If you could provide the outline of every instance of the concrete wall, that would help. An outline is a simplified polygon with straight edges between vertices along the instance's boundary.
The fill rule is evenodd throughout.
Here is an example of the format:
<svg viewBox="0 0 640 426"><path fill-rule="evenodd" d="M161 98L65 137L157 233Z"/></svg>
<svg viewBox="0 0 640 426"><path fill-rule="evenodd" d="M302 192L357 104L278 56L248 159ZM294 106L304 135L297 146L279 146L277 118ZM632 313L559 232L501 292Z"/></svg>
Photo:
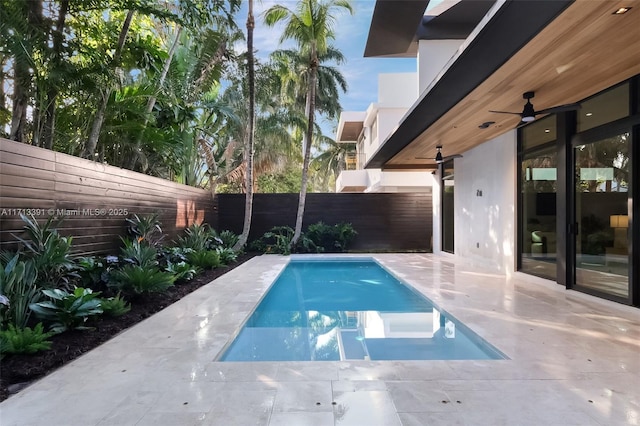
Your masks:
<svg viewBox="0 0 640 426"><path fill-rule="evenodd" d="M464 40L419 40L417 63L418 76L418 93L422 94L453 56Z"/></svg>
<svg viewBox="0 0 640 426"><path fill-rule="evenodd" d="M476 263L491 267L508 275L515 271L516 255L516 131L512 130L490 141L464 153L464 157L455 161L455 255ZM439 223L435 217L433 223Z"/></svg>

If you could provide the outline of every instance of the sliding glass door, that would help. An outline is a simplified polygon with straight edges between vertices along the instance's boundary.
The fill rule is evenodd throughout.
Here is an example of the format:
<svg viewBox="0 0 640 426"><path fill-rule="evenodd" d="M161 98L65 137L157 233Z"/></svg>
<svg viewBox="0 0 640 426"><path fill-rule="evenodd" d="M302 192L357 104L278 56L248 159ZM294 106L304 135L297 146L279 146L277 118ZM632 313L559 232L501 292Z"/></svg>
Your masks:
<svg viewBox="0 0 640 426"><path fill-rule="evenodd" d="M593 142L575 147L575 228L575 286L591 292L601 293L621 299L629 299L629 251L630 243L629 220L631 205L628 192L631 184L630 132L621 132L607 137L601 138Z"/></svg>
<svg viewBox="0 0 640 426"><path fill-rule="evenodd" d="M454 253L454 231L455 227L454 222L454 191L455 187L454 182L454 160L446 161L442 166L442 246L442 250L449 253Z"/></svg>

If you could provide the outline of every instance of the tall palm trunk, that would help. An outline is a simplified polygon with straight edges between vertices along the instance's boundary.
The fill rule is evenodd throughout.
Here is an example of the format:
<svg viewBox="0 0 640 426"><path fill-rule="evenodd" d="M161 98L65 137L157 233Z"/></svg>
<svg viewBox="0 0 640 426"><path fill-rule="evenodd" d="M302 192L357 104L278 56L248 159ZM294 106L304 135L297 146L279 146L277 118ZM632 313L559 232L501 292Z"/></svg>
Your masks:
<svg viewBox="0 0 640 426"><path fill-rule="evenodd" d="M55 129L55 122L56 102L59 91L55 84L50 84L47 94L46 101L46 108L43 129L42 146L47 149L52 149ZM66 18L69 6L69 0L61 0L60 7L56 27L52 34L53 36L53 47L52 68L59 68L61 63L61 58L64 38L63 33Z"/></svg>
<svg viewBox="0 0 640 426"><path fill-rule="evenodd" d="M138 136L133 152L130 156L125 168L133 170L134 169L139 158L139 153L141 146L143 136L149 121L149 117L155 105L157 98L156 96L151 96L148 101L145 112L145 117L143 127ZM182 31L182 27L178 25L176 32L175 38L173 43L169 50L167 59L165 61L158 83L158 92L162 89L172 61L174 54L179 42L180 35Z"/></svg>
<svg viewBox="0 0 640 426"><path fill-rule="evenodd" d="M254 187L253 186L253 168L254 146L255 122L255 70L253 46L253 34L255 23L253 13L253 0L249 0L248 7L247 30L247 46L249 105L248 106L248 131L246 132L245 151L246 170L245 179L246 190L245 199L245 212L242 232L237 243L232 248L237 251L246 245L251 225Z"/></svg>
<svg viewBox="0 0 640 426"><path fill-rule="evenodd" d="M311 47L308 86L306 105L307 109L307 130L303 141L304 149L304 155L300 193L294 233L291 243L292 251L299 239L302 232L303 220L308 182L308 175L310 159L311 147L313 139L313 135L315 111L315 102L317 79L318 58L315 43Z"/></svg>
<svg viewBox="0 0 640 426"><path fill-rule="evenodd" d="M55 84L50 84L47 94L45 115L43 129L42 146L48 149L52 149L55 129L55 122L56 102L59 91ZM61 62L62 49L64 40L63 33L66 18L69 6L69 0L63 0L60 4L60 8L55 30L53 32L53 55L52 60L53 64L53 68L59 67Z"/></svg>
<svg viewBox="0 0 640 426"><path fill-rule="evenodd" d="M21 44L21 50L20 54L15 56L14 61L14 84L12 110L12 116L10 130L9 139L21 142L25 140L27 129L27 110L29 102L29 97L32 91L33 71L31 70L34 52L38 47L42 48L42 40L46 39L45 32L45 27L42 10L43 6L41 0L34 0L27 2L23 2L21 6L24 15L28 23L28 30L23 34L24 40ZM37 101L34 106L34 117L39 117ZM33 138L32 143L37 143L37 138ZM37 127L38 123L34 123L34 127Z"/></svg>
<svg viewBox="0 0 640 426"><path fill-rule="evenodd" d="M89 137L86 142L85 147L81 155L82 157L92 159L95 151L103 122L105 117L107 104L113 88L111 84L109 84L102 94L102 98L94 119ZM122 51L131 23L134 14L134 10L129 10L122 27L113 60L112 62L115 69L117 67L119 62Z"/></svg>

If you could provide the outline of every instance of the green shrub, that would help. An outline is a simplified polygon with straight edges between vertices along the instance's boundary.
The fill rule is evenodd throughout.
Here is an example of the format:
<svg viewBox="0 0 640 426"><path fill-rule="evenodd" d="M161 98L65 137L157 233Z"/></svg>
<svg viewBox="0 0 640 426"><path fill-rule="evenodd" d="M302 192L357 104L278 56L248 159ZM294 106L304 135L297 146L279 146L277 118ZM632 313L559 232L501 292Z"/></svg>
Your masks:
<svg viewBox="0 0 640 426"><path fill-rule="evenodd" d="M132 218L127 218L128 226L128 230L131 235L140 242L144 242L149 245L154 246L158 246L163 238L161 226L157 213L154 213L148 216L139 216L135 213Z"/></svg>
<svg viewBox="0 0 640 426"><path fill-rule="evenodd" d="M347 250L348 246L357 233L350 223L342 223L331 226L322 222L318 222L309 226L305 234L316 246L318 252L343 252Z"/></svg>
<svg viewBox="0 0 640 426"><path fill-rule="evenodd" d="M200 268L196 266L193 266L183 261L175 263L168 261L165 267L164 266L164 271L173 275L176 281L188 281L192 279L196 274L200 272Z"/></svg>
<svg viewBox="0 0 640 426"><path fill-rule="evenodd" d="M88 257L79 257L76 262L78 274L83 287L93 287L103 282L106 282L105 275L108 271L106 261L101 260L92 256Z"/></svg>
<svg viewBox="0 0 640 426"><path fill-rule="evenodd" d="M125 261L135 265L141 266L143 268L149 268L158 265L157 257L158 253L155 247L145 244L141 244L138 239L128 240L130 239L122 239L124 245L121 250L123 256Z"/></svg>
<svg viewBox="0 0 640 426"><path fill-rule="evenodd" d="M7 330L0 331L0 355L11 354L31 354L36 352L50 349L51 343L48 339L55 333L51 332L44 332L43 323L39 323L32 329L28 327L21 328L17 328L12 324L9 325Z"/></svg>
<svg viewBox="0 0 640 426"><path fill-rule="evenodd" d="M19 255L15 254L6 265L0 262L0 296L2 296L2 303L0 303L0 325L7 322L12 324L21 329L25 327L31 314L30 305L40 300L41 296L40 290L36 282L38 276L38 272L34 262L30 260L24 261L19 261Z"/></svg>
<svg viewBox="0 0 640 426"><path fill-rule="evenodd" d="M161 292L165 291L174 284L175 278L173 275L162 271L155 267L143 267L139 265L125 265L122 269L114 271L111 275L112 279L109 285L113 286L126 293L132 293L138 295L155 292Z"/></svg>
<svg viewBox="0 0 640 426"><path fill-rule="evenodd" d="M185 255L185 251L193 251L190 249L184 249L180 247L163 247L159 253L159 261L160 265L165 265L170 262L173 263L186 262L187 259Z"/></svg>
<svg viewBox="0 0 640 426"><path fill-rule="evenodd" d="M347 251L349 246L358 233L353 227L351 223L340 223L333 226L337 231L337 238L336 236L337 243L337 247L343 252Z"/></svg>
<svg viewBox="0 0 640 426"><path fill-rule="evenodd" d="M265 253L270 253L283 254L287 255L291 253L290 244L294 234L294 230L287 226L276 226L266 233L259 239L253 242L251 246L252 248Z"/></svg>
<svg viewBox="0 0 640 426"><path fill-rule="evenodd" d="M335 241L334 234L334 229L331 225L327 225L323 221L313 224L309 225L306 234L316 245L319 251L326 251L331 252Z"/></svg>
<svg viewBox="0 0 640 426"><path fill-rule="evenodd" d="M213 269L222 266L220 256L217 251L213 250L202 250L198 251L192 251L185 254L189 263L200 268L205 269Z"/></svg>
<svg viewBox="0 0 640 426"><path fill-rule="evenodd" d="M226 248L230 249L233 248L238 241L239 240L239 236L232 232L227 230L224 230L218 234L218 237L221 242L220 245L222 248Z"/></svg>
<svg viewBox="0 0 640 426"><path fill-rule="evenodd" d="M227 265L233 262L237 259L237 255L235 251L234 250L230 248L219 247L215 249L220 259L221 264L223 265Z"/></svg>
<svg viewBox="0 0 640 426"><path fill-rule="evenodd" d="M116 296L101 300L101 306L103 310L104 314L114 317L121 316L130 311L131 305L123 298L119 292Z"/></svg>
<svg viewBox="0 0 640 426"><path fill-rule="evenodd" d="M187 248L196 251L208 250L217 237L214 231L206 224L193 224L184 231L186 235L178 238L178 246L184 249Z"/></svg>
<svg viewBox="0 0 640 426"><path fill-rule="evenodd" d="M21 219L25 222L24 228L27 238L16 237L24 246L26 250L21 255L26 258L33 260L38 271L38 283L45 288L52 288L69 285L69 281L74 275L75 265L70 253L72 237L62 237L54 227L54 217L52 216L41 226L33 216L27 216L20 214ZM55 225L60 224L56 221Z"/></svg>
<svg viewBox="0 0 640 426"><path fill-rule="evenodd" d="M99 315L103 313L99 296L100 292L94 292L90 289L86 289L81 287L76 287L72 293L66 291L61 289L48 289L42 290L43 294L51 300L31 304L30 307L37 317L51 324L50 330L56 333L60 333L70 329L89 329L84 326L89 317Z"/></svg>

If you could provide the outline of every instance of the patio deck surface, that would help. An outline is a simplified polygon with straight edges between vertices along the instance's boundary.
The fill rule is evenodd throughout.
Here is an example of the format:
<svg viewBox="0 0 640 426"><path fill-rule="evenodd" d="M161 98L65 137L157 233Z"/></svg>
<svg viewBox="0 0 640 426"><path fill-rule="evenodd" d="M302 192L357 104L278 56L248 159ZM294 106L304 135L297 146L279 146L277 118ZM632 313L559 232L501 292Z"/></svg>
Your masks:
<svg viewBox="0 0 640 426"><path fill-rule="evenodd" d="M212 361L230 339L287 262L287 257L268 255L255 258L32 385L0 404L0 425L5 426L177 425L284 425L288 426L321 425L391 426L396 425L640 425L640 310L564 289L560 286L518 275L508 278L464 264L458 264L450 257L421 254L375 254L374 258L509 356L510 360L472 361L367 361L222 363Z"/></svg>

